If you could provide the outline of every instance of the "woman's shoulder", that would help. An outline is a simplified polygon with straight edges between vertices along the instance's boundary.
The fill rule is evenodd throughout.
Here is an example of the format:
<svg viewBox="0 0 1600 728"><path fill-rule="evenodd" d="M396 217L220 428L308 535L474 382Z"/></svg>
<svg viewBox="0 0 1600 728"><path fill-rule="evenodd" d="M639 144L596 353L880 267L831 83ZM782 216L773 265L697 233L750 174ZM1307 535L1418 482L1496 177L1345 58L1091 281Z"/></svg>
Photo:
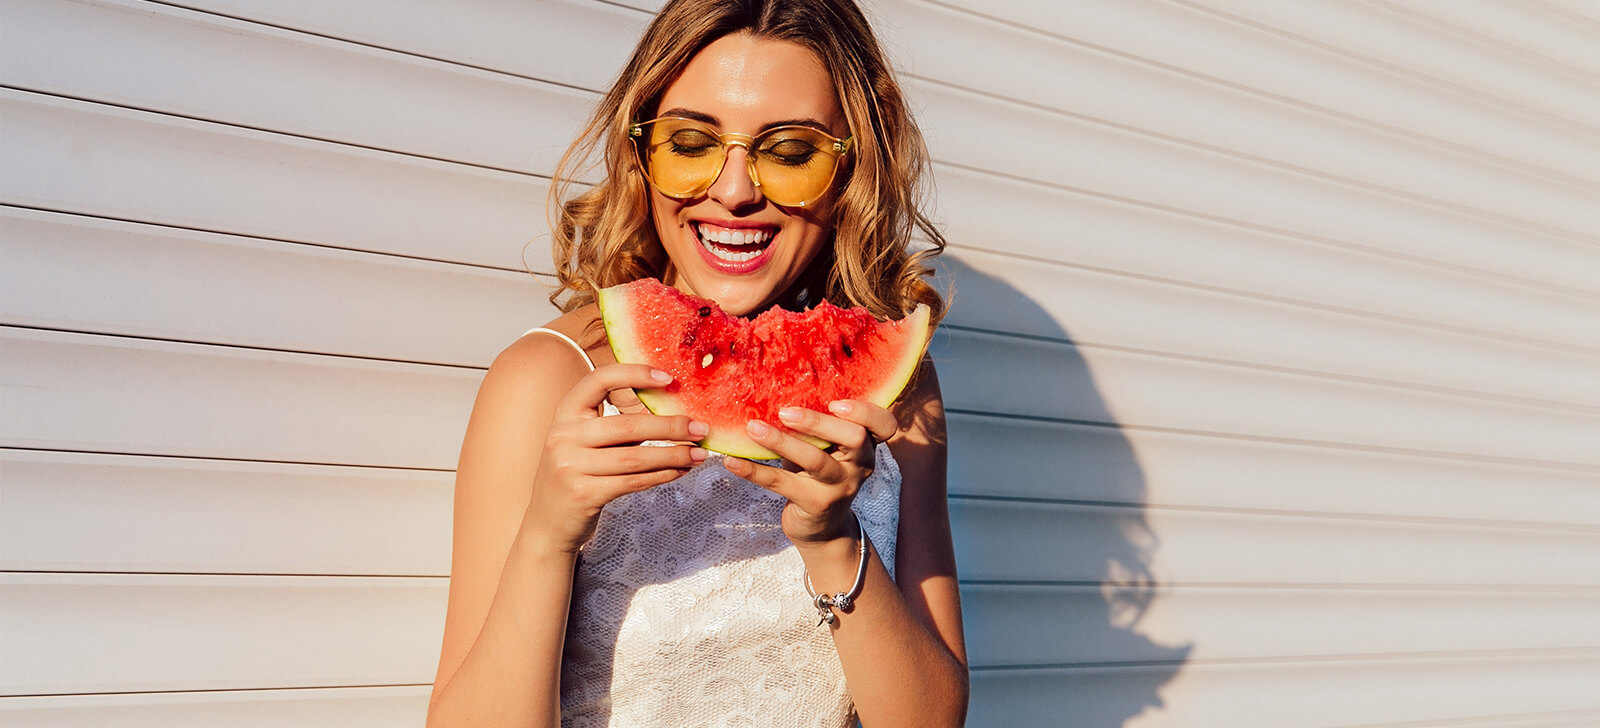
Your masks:
<svg viewBox="0 0 1600 728"><path fill-rule="evenodd" d="M498 384L517 390L529 388L541 389L555 385L557 390L564 390L590 370L590 359L597 365L605 363L597 357L599 350L609 351L597 307L590 305L573 310L523 334L500 352L491 365L485 379L485 385ZM577 343L586 352L582 355L563 337Z"/></svg>
<svg viewBox="0 0 1600 728"><path fill-rule="evenodd" d="M940 458L947 441L947 429L941 388L931 357L925 357L906 390L889 409L895 414L901 430L888 442L897 459L904 457L923 457L930 452ZM938 449L929 451L928 445Z"/></svg>
<svg viewBox="0 0 1600 728"><path fill-rule="evenodd" d="M534 369L557 362L576 363L578 369L586 371L591 360L596 366L606 363L601 354L609 354L609 348L598 307L592 304L572 310L525 333L505 348L495 360L495 365L519 370ZM572 347L575 342L583 351L582 355Z"/></svg>
<svg viewBox="0 0 1600 728"><path fill-rule="evenodd" d="M924 422L930 417L942 422L943 414L943 405L942 392L932 356L924 355L907 386L900 396L890 408L897 416L904 427L907 423Z"/></svg>

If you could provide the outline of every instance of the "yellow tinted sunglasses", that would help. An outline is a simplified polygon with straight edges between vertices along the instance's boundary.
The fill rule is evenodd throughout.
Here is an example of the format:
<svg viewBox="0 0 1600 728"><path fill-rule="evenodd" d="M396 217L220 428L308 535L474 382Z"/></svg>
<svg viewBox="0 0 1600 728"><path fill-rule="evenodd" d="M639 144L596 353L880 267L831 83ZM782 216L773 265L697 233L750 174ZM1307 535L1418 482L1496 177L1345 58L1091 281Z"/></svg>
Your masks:
<svg viewBox="0 0 1600 728"><path fill-rule="evenodd" d="M707 123L680 117L662 117L628 126L628 134L636 142L645 177L662 194L678 199L692 198L708 190L722 172L730 146L744 146L750 179L766 198L783 207L803 207L819 199L829 190L837 171L840 158L851 150L853 138L840 139L807 126L784 126L768 129L754 136L721 132Z"/></svg>

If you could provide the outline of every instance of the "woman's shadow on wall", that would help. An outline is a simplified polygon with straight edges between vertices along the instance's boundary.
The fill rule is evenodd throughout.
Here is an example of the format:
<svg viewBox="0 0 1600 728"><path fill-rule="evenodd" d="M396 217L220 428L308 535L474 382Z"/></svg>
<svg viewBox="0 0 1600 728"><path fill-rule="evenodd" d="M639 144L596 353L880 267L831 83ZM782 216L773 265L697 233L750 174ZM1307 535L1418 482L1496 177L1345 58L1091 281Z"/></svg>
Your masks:
<svg viewBox="0 0 1600 728"><path fill-rule="evenodd" d="M967 261L999 260L983 253L952 250L935 260L942 288L952 295L952 311L930 349L939 371L950 424L950 502L963 589L966 634L974 684L970 726L1072 726L1076 728L1122 728L1129 718L1164 707L1158 691L1182 669L1192 646L1159 645L1141 632L1141 622L1160 588L1150 567L1160 543L1145 518L1146 483L1134 449L1108 409L1082 356L1054 315L1005 280L972 267Z"/></svg>

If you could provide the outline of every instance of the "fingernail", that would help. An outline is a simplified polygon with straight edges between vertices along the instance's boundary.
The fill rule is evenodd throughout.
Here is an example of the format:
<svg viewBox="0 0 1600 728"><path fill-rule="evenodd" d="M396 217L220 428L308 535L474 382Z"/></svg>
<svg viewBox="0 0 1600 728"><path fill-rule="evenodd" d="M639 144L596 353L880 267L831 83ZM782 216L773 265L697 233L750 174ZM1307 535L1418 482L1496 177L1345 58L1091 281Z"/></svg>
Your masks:
<svg viewBox="0 0 1600 728"><path fill-rule="evenodd" d="M658 383L665 384L672 382L672 376L668 373L654 368L651 372L651 378Z"/></svg>
<svg viewBox="0 0 1600 728"><path fill-rule="evenodd" d="M780 419L786 422L795 423L800 420L802 415L799 409L792 407L784 407L779 410L778 414Z"/></svg>
<svg viewBox="0 0 1600 728"><path fill-rule="evenodd" d="M688 426L688 430L690 434L699 437L703 437L709 433L709 424L699 421L691 421Z"/></svg>
<svg viewBox="0 0 1600 728"><path fill-rule="evenodd" d="M692 447L690 450L690 456L693 461L697 462L704 461L708 456L708 452L706 449L698 447Z"/></svg>
<svg viewBox="0 0 1600 728"><path fill-rule="evenodd" d="M747 431L755 437L765 437L771 432L771 428L763 422L756 420L750 420L747 424Z"/></svg>
<svg viewBox="0 0 1600 728"><path fill-rule="evenodd" d="M850 402L845 400L838 400L830 403L828 408L833 412L840 414L847 414L852 411L854 405Z"/></svg>

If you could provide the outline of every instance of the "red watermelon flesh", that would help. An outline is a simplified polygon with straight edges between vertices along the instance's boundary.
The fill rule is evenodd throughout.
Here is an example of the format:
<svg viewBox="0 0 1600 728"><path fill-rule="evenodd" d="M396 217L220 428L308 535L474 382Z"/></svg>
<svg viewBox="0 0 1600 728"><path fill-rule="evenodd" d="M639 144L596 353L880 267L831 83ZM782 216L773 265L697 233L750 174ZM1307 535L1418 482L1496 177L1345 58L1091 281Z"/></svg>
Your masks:
<svg viewBox="0 0 1600 728"><path fill-rule="evenodd" d="M710 433L700 445L716 452L758 460L779 457L747 437L745 424L753 418L783 429L776 412L783 406L796 406L826 413L828 403L840 399L857 399L888 407L901 392L918 366L930 334L928 306L922 305L901 321L879 322L863 308L841 309L825 302L803 313L774 307L749 320L727 315L712 301L691 296L650 278L600 290L598 299L611 347L619 362L648 364L671 374L675 380L665 388L637 390L641 400L652 412L662 415L683 414L710 424ZM802 436L822 448L828 443Z"/></svg>

